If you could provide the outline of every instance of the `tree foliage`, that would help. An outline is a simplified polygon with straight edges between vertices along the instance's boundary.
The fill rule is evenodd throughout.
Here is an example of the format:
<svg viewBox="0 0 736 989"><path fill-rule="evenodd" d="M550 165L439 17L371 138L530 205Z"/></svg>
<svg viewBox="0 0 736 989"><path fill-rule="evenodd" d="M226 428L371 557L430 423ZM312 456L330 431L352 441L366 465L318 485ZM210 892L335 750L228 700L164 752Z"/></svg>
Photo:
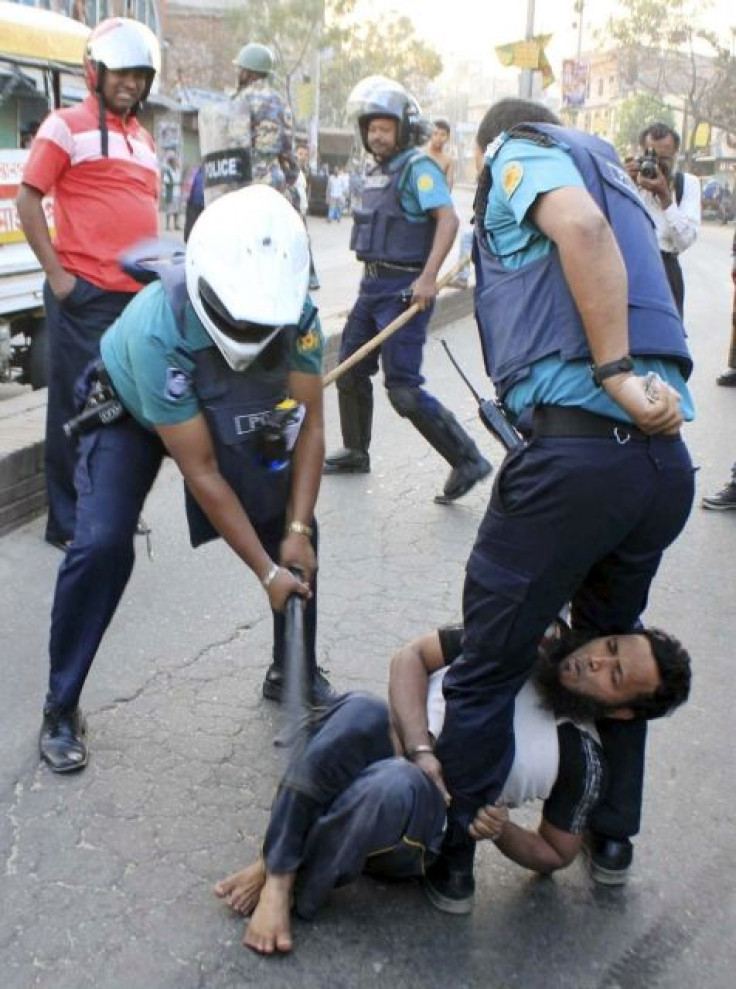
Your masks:
<svg viewBox="0 0 736 989"><path fill-rule="evenodd" d="M234 36L249 41L258 41L272 47L277 57L278 73L282 76L293 110L296 83L312 78L314 53L321 52L320 116L323 123L338 126L345 124L345 104L350 91L362 77L372 74L385 74L404 84L421 100L429 82L439 74L442 68L441 56L417 37L409 18L389 15L378 21L357 21L354 16L356 0L246 0L242 7L227 13L228 24Z"/></svg>
<svg viewBox="0 0 736 989"><path fill-rule="evenodd" d="M736 62L706 22L711 5L710 0L621 0L621 17L611 18L606 35L618 46L625 84L633 90L651 95L683 112L688 133L692 137L701 121L727 128L734 117Z"/></svg>
<svg viewBox="0 0 736 989"><path fill-rule="evenodd" d="M654 121L660 121L674 128L675 120L671 108L662 103L660 99L650 94L640 94L623 101L618 114L617 129L614 142L619 153L623 158L637 148L639 136L646 126Z"/></svg>
<svg viewBox="0 0 736 989"><path fill-rule="evenodd" d="M323 64L323 78L321 102L323 118L329 123L340 125L345 124L345 106L348 95L357 82L364 77L373 74L385 75L401 83L421 101L426 94L429 82L438 76L442 69L441 56L417 36L411 22L407 17L390 16L378 21L366 21L356 24L343 19L336 19L332 26L332 57Z"/></svg>

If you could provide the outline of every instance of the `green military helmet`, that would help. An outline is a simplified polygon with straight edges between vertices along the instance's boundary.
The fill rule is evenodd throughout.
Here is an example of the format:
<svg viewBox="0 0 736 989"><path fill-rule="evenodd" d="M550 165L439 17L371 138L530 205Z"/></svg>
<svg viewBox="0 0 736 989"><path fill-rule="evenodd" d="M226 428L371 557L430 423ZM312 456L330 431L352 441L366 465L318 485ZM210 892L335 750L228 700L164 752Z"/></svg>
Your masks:
<svg viewBox="0 0 736 989"><path fill-rule="evenodd" d="M233 63L240 68L249 70L256 73L266 75L272 72L275 66L275 58L271 49L265 45L251 42L245 45L239 52Z"/></svg>

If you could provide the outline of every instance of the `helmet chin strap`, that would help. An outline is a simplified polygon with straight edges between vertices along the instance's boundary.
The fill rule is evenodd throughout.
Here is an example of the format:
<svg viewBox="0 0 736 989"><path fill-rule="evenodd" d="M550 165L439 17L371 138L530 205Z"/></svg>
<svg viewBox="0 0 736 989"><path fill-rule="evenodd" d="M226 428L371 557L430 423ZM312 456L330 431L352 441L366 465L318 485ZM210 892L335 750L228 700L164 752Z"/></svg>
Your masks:
<svg viewBox="0 0 736 989"><path fill-rule="evenodd" d="M98 99L99 121L100 137L101 155L104 159L109 157L109 135L106 120L106 106L102 92L102 76L100 72L98 83L97 92Z"/></svg>
<svg viewBox="0 0 736 989"><path fill-rule="evenodd" d="M103 81L105 69L104 66L98 65L98 79L96 87L96 92L98 103L98 117L99 121L101 155L104 159L109 157L109 132L106 121L107 106L103 94ZM136 116L142 101L138 100L124 116Z"/></svg>

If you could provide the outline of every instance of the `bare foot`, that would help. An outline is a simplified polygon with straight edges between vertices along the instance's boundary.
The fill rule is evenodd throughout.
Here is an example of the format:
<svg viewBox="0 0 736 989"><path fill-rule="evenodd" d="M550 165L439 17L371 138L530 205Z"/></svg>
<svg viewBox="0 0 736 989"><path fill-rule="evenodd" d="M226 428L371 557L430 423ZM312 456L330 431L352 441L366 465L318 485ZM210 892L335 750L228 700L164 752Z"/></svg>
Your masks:
<svg viewBox="0 0 736 989"><path fill-rule="evenodd" d="M290 921L292 894L295 878L294 872L280 875L269 874L262 889L258 904L247 926L243 940L244 945L261 954L286 953L292 950L292 943Z"/></svg>
<svg viewBox="0 0 736 989"><path fill-rule="evenodd" d="M243 915L250 915L257 906L261 892L266 881L265 863L260 859L254 863L218 882L214 887L214 894L224 900L232 910Z"/></svg>

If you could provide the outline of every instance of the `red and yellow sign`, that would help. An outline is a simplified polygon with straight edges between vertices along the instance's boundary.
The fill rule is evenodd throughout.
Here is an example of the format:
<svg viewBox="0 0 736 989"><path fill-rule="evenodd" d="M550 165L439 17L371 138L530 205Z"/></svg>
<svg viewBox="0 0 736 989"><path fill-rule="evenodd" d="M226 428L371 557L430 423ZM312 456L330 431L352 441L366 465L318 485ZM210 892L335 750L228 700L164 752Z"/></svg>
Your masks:
<svg viewBox="0 0 736 989"><path fill-rule="evenodd" d="M15 200L21 184L24 165L29 155L27 150L19 150L0 151L0 245L21 242L25 240L15 204ZM49 230L53 236L53 200L47 196L42 202Z"/></svg>

